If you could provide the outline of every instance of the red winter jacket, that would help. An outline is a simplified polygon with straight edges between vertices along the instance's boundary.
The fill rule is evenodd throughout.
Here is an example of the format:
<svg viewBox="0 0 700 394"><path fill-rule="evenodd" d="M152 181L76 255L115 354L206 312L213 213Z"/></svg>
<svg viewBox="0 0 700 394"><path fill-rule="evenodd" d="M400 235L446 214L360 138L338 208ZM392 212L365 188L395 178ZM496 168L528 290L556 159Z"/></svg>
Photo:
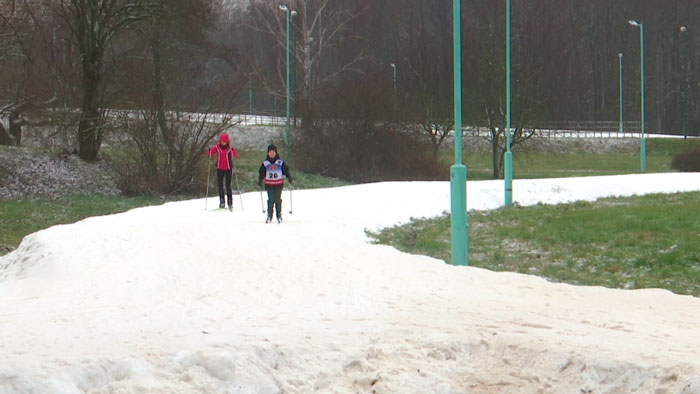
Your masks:
<svg viewBox="0 0 700 394"><path fill-rule="evenodd" d="M221 142L213 147L208 152L208 157L217 156L217 169L222 170L231 170L233 167L233 159L238 157L237 151L228 144L229 140L227 135L223 134L221 138ZM222 146L222 142L226 142L226 146Z"/></svg>

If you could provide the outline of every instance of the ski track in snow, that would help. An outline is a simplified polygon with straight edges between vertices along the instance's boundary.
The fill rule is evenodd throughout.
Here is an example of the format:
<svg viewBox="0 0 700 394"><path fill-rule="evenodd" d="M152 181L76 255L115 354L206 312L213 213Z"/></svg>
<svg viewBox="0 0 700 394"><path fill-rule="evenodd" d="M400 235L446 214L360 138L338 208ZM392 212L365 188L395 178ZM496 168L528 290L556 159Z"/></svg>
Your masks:
<svg viewBox="0 0 700 394"><path fill-rule="evenodd" d="M387 182L325 189L293 191L293 214L289 214L289 191L283 192L285 223L264 224L259 193L248 193L234 199L234 213L206 211L204 199L170 203L53 227L27 236L17 250L0 259L0 393L414 393L418 394L509 393L700 393L700 334L700 300L656 289L630 291L549 283L539 277L447 265L435 259L401 253L390 247L370 244L363 232L409 221L411 217L433 217L450 209L449 182ZM650 174L636 175L514 181L514 198L520 205L549 204L648 193L700 190L700 174ZM495 209L503 205L503 181L469 182L469 210ZM208 208L217 207L218 197L207 200Z"/></svg>

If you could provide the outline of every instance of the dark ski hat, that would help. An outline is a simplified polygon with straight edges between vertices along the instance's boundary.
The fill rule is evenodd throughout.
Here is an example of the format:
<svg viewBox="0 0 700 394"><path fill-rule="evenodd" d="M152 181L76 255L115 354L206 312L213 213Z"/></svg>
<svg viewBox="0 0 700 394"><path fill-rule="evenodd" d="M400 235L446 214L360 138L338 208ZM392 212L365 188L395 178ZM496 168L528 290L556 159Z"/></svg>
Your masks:
<svg viewBox="0 0 700 394"><path fill-rule="evenodd" d="M267 149L268 152L272 150L273 151L277 152L277 148L274 144L270 144Z"/></svg>

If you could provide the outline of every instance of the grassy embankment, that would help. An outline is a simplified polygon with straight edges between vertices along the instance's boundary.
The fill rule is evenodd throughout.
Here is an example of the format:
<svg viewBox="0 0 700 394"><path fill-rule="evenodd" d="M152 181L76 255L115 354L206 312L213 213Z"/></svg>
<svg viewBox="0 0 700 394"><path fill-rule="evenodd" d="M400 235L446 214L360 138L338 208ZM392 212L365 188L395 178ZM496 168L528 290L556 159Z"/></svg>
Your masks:
<svg viewBox="0 0 700 394"><path fill-rule="evenodd" d="M622 198L606 198L593 203L583 202L554 206L536 206L520 208L504 208L494 211L469 213L470 235L469 265L497 271L510 271L537 275L553 281L582 285L597 285L615 288L664 288L680 294L700 296L700 192ZM577 153L564 155L550 155L534 152L516 156L515 166L517 178L622 174L639 172L639 155ZM409 224L387 229L372 235L378 243L392 245L403 251L431 256L450 263L450 217L445 216L426 220L416 220ZM691 146L700 146L700 141L662 140L649 140L648 172L668 172L673 155ZM472 164L466 159L473 180L491 171L485 166L486 157L475 158L472 153Z"/></svg>

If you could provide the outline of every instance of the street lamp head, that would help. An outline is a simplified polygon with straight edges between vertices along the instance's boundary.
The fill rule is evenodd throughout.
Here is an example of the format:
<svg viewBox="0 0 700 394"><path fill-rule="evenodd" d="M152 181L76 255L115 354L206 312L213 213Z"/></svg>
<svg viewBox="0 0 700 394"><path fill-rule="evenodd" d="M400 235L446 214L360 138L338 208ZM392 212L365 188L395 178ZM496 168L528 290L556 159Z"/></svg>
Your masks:
<svg viewBox="0 0 700 394"><path fill-rule="evenodd" d="M681 26L680 29L681 32L686 32L687 29L686 26Z"/></svg>
<svg viewBox="0 0 700 394"><path fill-rule="evenodd" d="M288 7L285 5L279 5L279 9L286 12L287 10L288 12Z"/></svg>
<svg viewBox="0 0 700 394"><path fill-rule="evenodd" d="M618 56L621 60L623 56L623 54L621 51L619 54L618 52Z"/></svg>
<svg viewBox="0 0 700 394"><path fill-rule="evenodd" d="M630 25L638 27L641 26L641 23L637 22L639 21L633 20L629 20L628 22Z"/></svg>
<svg viewBox="0 0 700 394"><path fill-rule="evenodd" d="M294 10L291 11L291 16L293 17L297 15L297 12Z"/></svg>

